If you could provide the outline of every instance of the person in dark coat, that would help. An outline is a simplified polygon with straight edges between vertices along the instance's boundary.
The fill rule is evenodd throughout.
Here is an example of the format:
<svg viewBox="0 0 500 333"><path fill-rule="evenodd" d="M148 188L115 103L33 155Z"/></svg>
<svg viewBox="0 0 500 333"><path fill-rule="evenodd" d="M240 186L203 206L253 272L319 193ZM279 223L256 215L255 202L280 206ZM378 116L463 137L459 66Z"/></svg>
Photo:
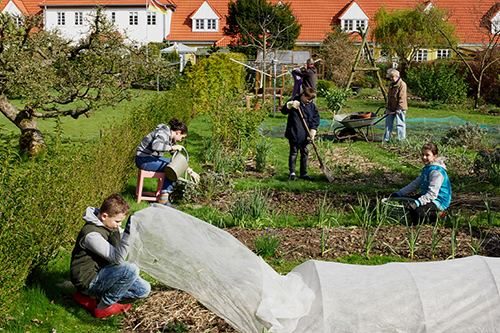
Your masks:
<svg viewBox="0 0 500 333"><path fill-rule="evenodd" d="M305 71L301 71L300 69L293 69L292 74L296 75L302 78L302 91L304 92L306 87L307 88L312 88L316 92L317 70L315 66L314 67L314 62L312 59L308 59L306 63L306 67Z"/></svg>
<svg viewBox="0 0 500 333"><path fill-rule="evenodd" d="M311 88L305 88L303 93L292 98L285 104L281 110L283 114L288 115L287 125L285 133L285 137L289 140L290 147L289 160L289 180L297 180L295 172L297 156L299 152L301 153L300 164L300 174L299 178L311 181L316 179L307 174L307 168L310 140L313 140L319 125L320 116L317 108L313 101L316 96L315 91ZM299 106L311 134L310 138L299 113Z"/></svg>

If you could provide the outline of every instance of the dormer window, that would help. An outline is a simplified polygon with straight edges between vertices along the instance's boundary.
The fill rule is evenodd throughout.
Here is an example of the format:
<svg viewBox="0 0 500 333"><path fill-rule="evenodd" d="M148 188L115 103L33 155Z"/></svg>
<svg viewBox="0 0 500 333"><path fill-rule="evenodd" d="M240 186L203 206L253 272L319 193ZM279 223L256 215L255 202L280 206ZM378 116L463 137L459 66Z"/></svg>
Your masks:
<svg viewBox="0 0 500 333"><path fill-rule="evenodd" d="M350 7L346 10L344 14L340 16L341 26L342 30L346 32L351 32L360 30L364 31L368 26L368 17L355 1L353 2Z"/></svg>
<svg viewBox="0 0 500 333"><path fill-rule="evenodd" d="M204 23L205 20L201 19L197 19L195 20L196 30L202 30L206 29L203 27L205 26Z"/></svg>
<svg viewBox="0 0 500 333"><path fill-rule="evenodd" d="M220 15L216 11L211 8L209 4L205 1L191 17L192 21L192 32L217 32L220 18Z"/></svg>
<svg viewBox="0 0 500 333"><path fill-rule="evenodd" d="M343 25L342 30L344 30L346 32L358 31L360 28L363 32L366 29L367 25L367 20L343 20Z"/></svg>

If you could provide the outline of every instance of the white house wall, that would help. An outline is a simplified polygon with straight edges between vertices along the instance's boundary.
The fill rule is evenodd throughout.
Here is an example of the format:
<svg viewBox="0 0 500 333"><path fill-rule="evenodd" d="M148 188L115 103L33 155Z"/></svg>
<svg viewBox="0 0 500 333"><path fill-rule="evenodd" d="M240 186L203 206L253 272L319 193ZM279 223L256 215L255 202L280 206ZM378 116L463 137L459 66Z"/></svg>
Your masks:
<svg viewBox="0 0 500 333"><path fill-rule="evenodd" d="M192 19L219 19L218 15L216 14L206 1L202 4L202 5L193 16Z"/></svg>
<svg viewBox="0 0 500 333"><path fill-rule="evenodd" d="M19 9L13 2L14 1L9 1L9 2L6 6L2 12L11 14L12 15L21 15L22 13Z"/></svg>
<svg viewBox="0 0 500 333"><path fill-rule="evenodd" d="M105 11L111 21L111 13L115 11L115 23L120 33L139 44L145 44L148 42L162 42L170 32L171 17L172 13L170 10L168 16L160 13L148 11L144 8L109 8ZM65 37L76 40L82 37L82 33L86 33L88 24L85 20L93 10L85 9L57 9L47 8L44 10L45 20L45 26L48 30L56 28L60 30ZM84 21L83 26L79 25L75 25L75 12L83 12ZM137 12L138 16L138 25L129 25L130 12ZM147 14L148 12L156 15L156 25L147 25ZM65 12L65 25L58 25L58 12Z"/></svg>
<svg viewBox="0 0 500 333"><path fill-rule="evenodd" d="M363 11L355 1L350 8L339 18L342 20L368 20L369 18Z"/></svg>

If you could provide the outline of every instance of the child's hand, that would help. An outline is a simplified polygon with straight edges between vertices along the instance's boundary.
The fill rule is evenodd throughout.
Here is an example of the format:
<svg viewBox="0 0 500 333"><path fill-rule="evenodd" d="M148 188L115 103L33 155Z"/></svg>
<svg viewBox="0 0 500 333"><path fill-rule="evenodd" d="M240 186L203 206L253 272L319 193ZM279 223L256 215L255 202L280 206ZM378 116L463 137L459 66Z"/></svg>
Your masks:
<svg viewBox="0 0 500 333"><path fill-rule="evenodd" d="M405 209L407 210L411 210L415 211L418 206L416 201L413 201L411 202L406 205L405 204Z"/></svg>
<svg viewBox="0 0 500 333"><path fill-rule="evenodd" d="M126 224L124 232L128 234L130 234L131 217L130 215Z"/></svg>

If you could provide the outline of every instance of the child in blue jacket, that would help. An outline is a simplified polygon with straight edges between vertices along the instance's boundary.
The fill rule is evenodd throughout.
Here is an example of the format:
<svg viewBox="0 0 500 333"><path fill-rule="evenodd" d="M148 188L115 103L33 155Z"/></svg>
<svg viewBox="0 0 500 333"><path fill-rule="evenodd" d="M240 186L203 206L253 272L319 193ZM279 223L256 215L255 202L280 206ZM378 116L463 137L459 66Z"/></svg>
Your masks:
<svg viewBox="0 0 500 333"><path fill-rule="evenodd" d="M420 175L412 182L400 190L396 193L391 194L391 197L403 197L408 195L420 188L420 196L415 200L404 206L409 212L414 221L420 221L427 217L431 221L436 221L439 212L446 210L450 204L452 195L451 186L447 173L445 163L444 165L445 158L438 155L438 147L432 142L428 142L422 146L421 158L424 165Z"/></svg>

